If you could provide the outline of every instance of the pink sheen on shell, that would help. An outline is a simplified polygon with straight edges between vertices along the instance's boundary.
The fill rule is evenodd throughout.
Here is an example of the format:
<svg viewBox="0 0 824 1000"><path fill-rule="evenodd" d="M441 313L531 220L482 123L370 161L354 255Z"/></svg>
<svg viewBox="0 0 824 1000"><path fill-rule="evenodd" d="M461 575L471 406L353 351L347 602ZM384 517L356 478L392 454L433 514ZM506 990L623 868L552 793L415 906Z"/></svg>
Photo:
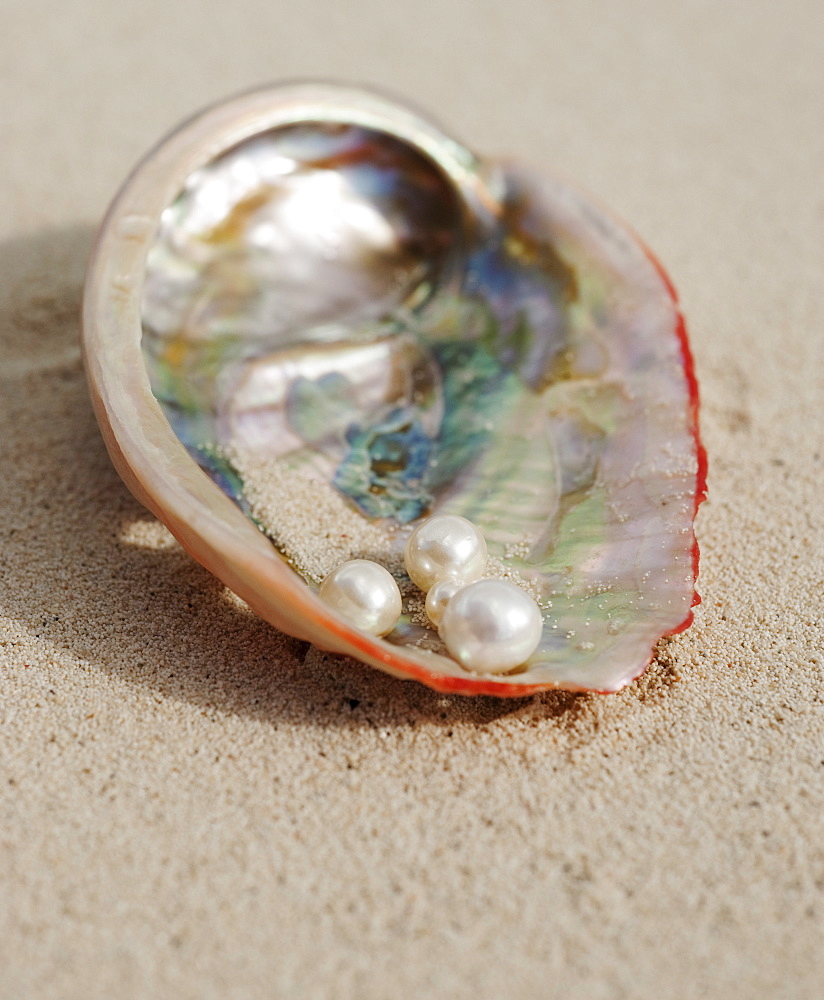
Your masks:
<svg viewBox="0 0 824 1000"><path fill-rule="evenodd" d="M166 524L186 550L275 627L334 652L350 655L398 677L416 679L441 692L521 697L545 689L616 691L641 673L649 663L655 641L685 629L692 620L699 557L692 522L706 489L706 457L698 435L698 390L684 324L671 283L656 260L630 230L568 185L511 166L478 160L423 118L374 94L343 87L303 84L256 91L211 108L185 124L148 155L127 181L103 222L89 269L83 311L83 348L93 403L112 461L135 496ZM485 534L553 607L545 611L545 644L522 670L507 676L477 676L446 657L399 638L378 639L357 631L326 607L270 541L188 454L152 391L141 346L143 277L163 212L176 201L188 178L221 155L270 130L312 121L350 123L398 138L428 158L459 194L466 217L483 219L499 215L501 189L512 190L527 208L517 219L523 248L546 239L577 278L577 297L570 306L571 346L552 360L553 371L580 366L548 388L555 427L546 432L560 476L574 470L575 449L591 418L605 442L591 487L568 491L530 559L512 555L516 535L496 511L483 510ZM517 404L532 436L544 433L541 415L528 393ZM465 513L460 492L450 485L435 497L434 510ZM473 461L481 485L491 478L482 455ZM598 493L599 506L589 515L585 503ZM592 536L588 546L569 532Z"/></svg>

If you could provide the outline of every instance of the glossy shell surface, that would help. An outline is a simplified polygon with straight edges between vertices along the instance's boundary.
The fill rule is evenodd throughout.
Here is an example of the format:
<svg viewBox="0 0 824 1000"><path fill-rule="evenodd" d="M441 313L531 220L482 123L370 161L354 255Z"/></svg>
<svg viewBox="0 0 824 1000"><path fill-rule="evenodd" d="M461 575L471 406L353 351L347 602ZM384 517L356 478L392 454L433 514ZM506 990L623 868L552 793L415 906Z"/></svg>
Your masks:
<svg viewBox="0 0 824 1000"><path fill-rule="evenodd" d="M264 618L285 631L444 691L520 695L546 688L615 691L643 672L656 641L690 623L698 558L692 523L704 490L704 456L697 434L697 392L683 323L670 282L636 236L591 200L561 181L506 163L479 159L424 118L377 95L344 87L302 84L254 92L208 110L166 139L133 173L105 219L89 271L84 308L84 351L96 411L112 457L134 494L162 519L185 547ZM308 541L316 554L342 525L324 522L322 496L373 532L372 551L348 551L395 566L411 529L430 513L460 513L483 529L497 575L513 579L537 598L545 617L542 641L530 661L504 677L473 675L448 657L409 591L398 627L382 640L356 631L316 597L320 574L286 531L262 516L249 470L259 468L318 485L318 515Z"/></svg>

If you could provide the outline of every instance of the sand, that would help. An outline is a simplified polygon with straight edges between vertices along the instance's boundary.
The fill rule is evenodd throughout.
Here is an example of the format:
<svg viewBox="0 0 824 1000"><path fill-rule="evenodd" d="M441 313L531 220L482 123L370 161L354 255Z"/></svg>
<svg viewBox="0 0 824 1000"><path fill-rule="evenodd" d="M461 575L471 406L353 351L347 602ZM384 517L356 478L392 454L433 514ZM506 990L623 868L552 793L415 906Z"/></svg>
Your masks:
<svg viewBox="0 0 824 1000"><path fill-rule="evenodd" d="M516 998L591 1000L819 1000L824 992L824 502L824 299L820 290L824 261L824 29L814 0L722 4L638 1L570 4L443 0L224 4L32 0L0 12L3 155L0 159L0 988L1 1000ZM517 154L576 178L631 221L675 276L690 326L704 398L703 429L711 460L710 497L700 515L702 605L689 632L663 644L647 675L616 697L549 695L518 701L448 699L281 635L255 618L188 557L128 494L109 464L89 406L77 348L78 301L92 229L130 165L165 130L202 103L264 80L302 75L369 80L427 106L477 148Z"/></svg>
<svg viewBox="0 0 824 1000"><path fill-rule="evenodd" d="M406 532L402 533L387 521L370 522L346 502L343 496L330 484L329 479L306 463L297 463L290 458L262 458L245 450L239 442L226 453L244 484L244 496L256 521L298 572L314 586L339 566L349 559L368 559L378 562L399 579L405 575L402 552Z"/></svg>

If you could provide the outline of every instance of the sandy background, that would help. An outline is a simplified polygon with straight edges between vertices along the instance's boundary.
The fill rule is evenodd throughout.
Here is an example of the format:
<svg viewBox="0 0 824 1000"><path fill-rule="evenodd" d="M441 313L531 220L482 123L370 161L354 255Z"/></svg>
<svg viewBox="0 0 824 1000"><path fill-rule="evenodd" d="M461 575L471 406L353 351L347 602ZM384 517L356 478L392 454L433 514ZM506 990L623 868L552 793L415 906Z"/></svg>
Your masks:
<svg viewBox="0 0 824 1000"><path fill-rule="evenodd" d="M820 1L562 3L534 0L178 3L32 0L0 9L0 998L4 999L491 998L820 1000L824 993L824 675L822 636L824 437L824 17ZM703 604L691 631L664 645L646 677L617 697L552 695L518 702L443 698L281 636L239 607L129 496L108 463L87 399L77 344L78 300L93 227L134 160L174 123L204 103L257 83L297 75L372 81L419 102L477 149L515 154L574 176L633 222L671 271L683 297L702 385L711 495L700 516Z"/></svg>

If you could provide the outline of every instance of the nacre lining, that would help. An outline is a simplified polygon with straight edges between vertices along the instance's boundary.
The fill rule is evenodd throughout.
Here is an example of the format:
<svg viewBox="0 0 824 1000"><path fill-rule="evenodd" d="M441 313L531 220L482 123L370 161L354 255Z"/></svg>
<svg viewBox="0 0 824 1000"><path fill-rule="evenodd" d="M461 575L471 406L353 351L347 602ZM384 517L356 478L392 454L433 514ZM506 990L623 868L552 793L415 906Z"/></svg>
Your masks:
<svg viewBox="0 0 824 1000"><path fill-rule="evenodd" d="M501 678L468 675L447 658L417 647L432 635L407 612L386 640L361 641L332 623L311 594L318 581L293 561L292 571L307 580L306 596L284 581L271 593L236 560L223 573L218 533L204 526L207 554L187 545L269 620L402 676L416 677L445 691L524 693L541 687L616 690L642 671L658 638L686 626L695 600L694 512L703 492L703 456L696 435L695 388L682 323L667 280L634 236L565 183L512 166L479 161L424 120L377 97L326 86L269 91L289 113L266 113L265 94L237 99L250 114L242 129L230 127L230 107L208 113L177 138L177 192L173 191L146 240L145 276L139 290L143 330L140 347L154 398L191 457L239 509L251 515L232 450L239 446L263 462L285 460L336 490L365 519L397 528L433 513L456 513L471 519L486 536L491 558L540 599L545 629L536 651L521 671ZM154 496L143 473L135 490L188 542L197 531ZM215 498L228 534L226 548L239 552L246 532ZM98 409L105 429L117 407L104 398ZM258 542L249 542L250 563L263 564ZM205 126L210 113L213 138L206 156ZM404 527L389 535L402 547ZM90 366L93 386L104 365Z"/></svg>

